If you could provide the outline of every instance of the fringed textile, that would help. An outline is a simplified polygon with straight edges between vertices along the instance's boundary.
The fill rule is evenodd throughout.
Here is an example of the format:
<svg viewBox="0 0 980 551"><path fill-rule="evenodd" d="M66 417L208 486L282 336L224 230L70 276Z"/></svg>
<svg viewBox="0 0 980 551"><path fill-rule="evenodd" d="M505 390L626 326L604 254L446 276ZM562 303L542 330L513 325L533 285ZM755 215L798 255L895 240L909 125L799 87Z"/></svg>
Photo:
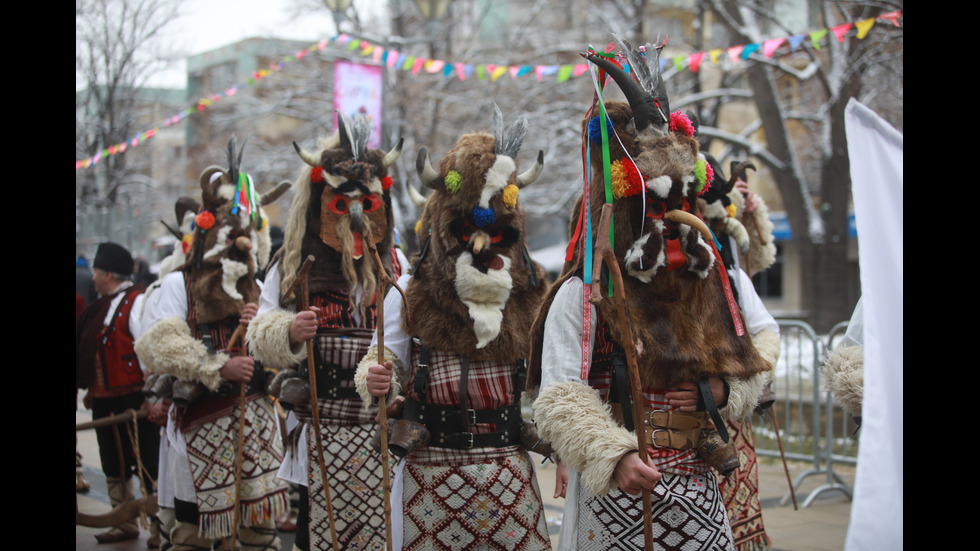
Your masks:
<svg viewBox="0 0 980 551"><path fill-rule="evenodd" d="M718 476L719 488L729 516L736 547L740 551L762 551L770 548L771 541L764 528L759 492L758 463L754 445L754 438L749 418L740 423L731 420L725 421L739 457L742 466L727 477Z"/></svg>
<svg viewBox="0 0 980 551"><path fill-rule="evenodd" d="M215 539L231 535L234 517L236 461L240 410L236 408L231 414L219 417L186 432L187 449L200 517L200 530L205 537ZM288 510L287 485L275 476L283 458L282 444L277 436L277 422L271 403L264 397L247 402L245 413L245 425L241 488L240 521L242 525L258 525L269 519L278 517Z"/></svg>

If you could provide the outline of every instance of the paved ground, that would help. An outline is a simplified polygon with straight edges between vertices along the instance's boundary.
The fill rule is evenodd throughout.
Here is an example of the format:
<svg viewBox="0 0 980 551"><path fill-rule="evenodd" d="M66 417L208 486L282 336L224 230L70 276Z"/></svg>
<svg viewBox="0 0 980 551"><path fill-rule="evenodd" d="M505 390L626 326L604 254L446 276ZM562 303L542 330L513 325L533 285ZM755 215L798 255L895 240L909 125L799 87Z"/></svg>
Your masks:
<svg viewBox="0 0 980 551"><path fill-rule="evenodd" d="M843 549L850 512L850 501L842 492L835 490L821 492L809 507L802 508L803 500L814 490L827 483L826 475L807 476L796 496L801 508L795 511L791 503L784 506L779 504L788 487L782 464L778 461L762 459L760 463L760 484L765 526L772 540L774 550L797 551L831 551ZM104 478L100 468L94 431L78 432L78 447L83 455L84 475L93 487L88 494L76 494L78 510L89 513L102 513L109 510ZM145 531L139 539L115 544L98 544L93 535L103 530L76 526L76 550L119 551L146 550L145 541L148 535ZM555 535L562 515L562 500L552 498L554 486L554 467L550 463L538 469L538 478L544 499L550 532ZM835 471L847 485L853 485L853 469L846 466L835 466ZM790 473L793 480L812 466L801 463L790 463ZM90 412L82 410L76 412L76 424L90 420ZM290 549L292 539L291 534L282 534L285 549ZM553 542L558 541L553 534Z"/></svg>

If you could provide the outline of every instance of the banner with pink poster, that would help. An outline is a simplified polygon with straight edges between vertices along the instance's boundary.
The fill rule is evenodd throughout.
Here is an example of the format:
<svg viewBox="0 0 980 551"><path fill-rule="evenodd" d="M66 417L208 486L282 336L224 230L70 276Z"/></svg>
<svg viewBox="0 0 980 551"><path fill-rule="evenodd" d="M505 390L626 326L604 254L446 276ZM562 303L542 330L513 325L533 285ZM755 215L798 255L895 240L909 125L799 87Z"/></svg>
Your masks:
<svg viewBox="0 0 980 551"><path fill-rule="evenodd" d="M372 132L368 144L368 148L381 148L382 92L382 67L342 61L337 61L334 65L334 111L343 113L352 119L359 113L367 115L372 122ZM334 121L336 129L336 113Z"/></svg>

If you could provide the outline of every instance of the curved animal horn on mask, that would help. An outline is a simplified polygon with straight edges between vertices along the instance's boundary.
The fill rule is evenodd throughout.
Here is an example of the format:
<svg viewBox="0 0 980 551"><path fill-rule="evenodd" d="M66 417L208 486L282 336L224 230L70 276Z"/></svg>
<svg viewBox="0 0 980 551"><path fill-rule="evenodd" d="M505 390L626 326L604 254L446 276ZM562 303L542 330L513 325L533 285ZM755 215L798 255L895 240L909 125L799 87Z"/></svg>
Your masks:
<svg viewBox="0 0 980 551"><path fill-rule="evenodd" d="M696 216L688 212L681 210L671 210L663 214L665 218L677 224L685 224L699 231L702 235L707 243L714 243L714 238L711 232L702 220Z"/></svg>
<svg viewBox="0 0 980 551"><path fill-rule="evenodd" d="M282 182L272 190L260 196L260 205L264 206L273 203L287 191L292 184L287 181Z"/></svg>
<svg viewBox="0 0 980 551"><path fill-rule="evenodd" d="M738 175L749 169L755 171L759 170L751 161L747 160L738 164L731 172L726 188L726 193L731 192L738 178Z"/></svg>
<svg viewBox="0 0 980 551"><path fill-rule="evenodd" d="M297 142L293 141L293 144L296 151L300 158L310 166L315 168L320 166L320 159L315 155L307 151L300 146L299 146Z"/></svg>
<svg viewBox="0 0 980 551"><path fill-rule="evenodd" d="M644 89L618 66L600 56L586 54L582 54L587 60L606 71L616 82L625 96L633 112L636 131L639 133L655 122L663 125L665 114L657 107L656 98Z"/></svg>
<svg viewBox="0 0 980 551"><path fill-rule="evenodd" d="M408 185L406 186L410 200L417 206L420 207L424 206L426 201L426 197L422 195L419 191L415 189L413 185Z"/></svg>
<svg viewBox="0 0 980 551"><path fill-rule="evenodd" d="M214 183L218 185L212 185L211 179L215 173L224 173L224 169L218 166L210 166L203 171L201 175L200 182L202 193L202 199L205 205L209 204L213 199L215 195L215 191L220 184L220 180Z"/></svg>
<svg viewBox="0 0 980 551"><path fill-rule="evenodd" d="M539 176L543 169L543 150L539 150L535 164L525 172L517 176L517 187L522 188L534 182Z"/></svg>
<svg viewBox="0 0 980 551"><path fill-rule="evenodd" d="M399 139L395 146L387 153L383 159L383 163L386 168L393 165L401 155L404 141L404 138L399 138Z"/></svg>
<svg viewBox="0 0 980 551"><path fill-rule="evenodd" d="M416 168L420 179L425 186L434 190L438 190L444 187L442 180L439 175L430 164L426 149L421 147L416 162Z"/></svg>

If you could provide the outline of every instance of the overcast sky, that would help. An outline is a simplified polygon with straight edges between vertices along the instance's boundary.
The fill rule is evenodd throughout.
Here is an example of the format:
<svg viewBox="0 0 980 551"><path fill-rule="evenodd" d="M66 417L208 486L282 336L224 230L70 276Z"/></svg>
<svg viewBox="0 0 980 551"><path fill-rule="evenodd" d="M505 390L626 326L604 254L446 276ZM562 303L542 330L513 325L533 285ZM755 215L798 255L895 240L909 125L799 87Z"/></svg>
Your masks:
<svg viewBox="0 0 980 551"><path fill-rule="evenodd" d="M183 9L184 15L174 22L168 31L175 36L175 43L189 55L197 54L247 38L256 37L270 37L304 41L311 43L336 34L332 16L326 8L313 11L299 19L290 19L290 9L296 0L186 0ZM186 63L182 63L171 70L157 75L148 83L152 86L173 87L182 87L186 85Z"/></svg>

